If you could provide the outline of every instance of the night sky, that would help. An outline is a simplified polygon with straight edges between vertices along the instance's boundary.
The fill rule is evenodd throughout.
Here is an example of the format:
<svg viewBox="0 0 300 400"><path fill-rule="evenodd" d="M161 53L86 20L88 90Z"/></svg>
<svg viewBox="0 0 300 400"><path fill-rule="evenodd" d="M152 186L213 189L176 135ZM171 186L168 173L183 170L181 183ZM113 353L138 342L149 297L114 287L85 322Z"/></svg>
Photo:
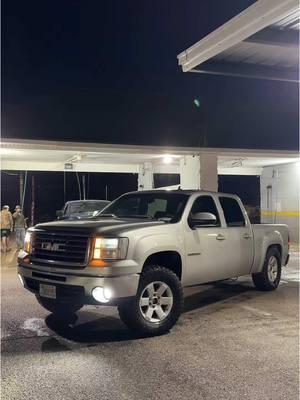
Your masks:
<svg viewBox="0 0 300 400"><path fill-rule="evenodd" d="M183 73L177 64L176 55L250 5L254 1L238 0L139 1L65 1L20 1L2 0L2 137L9 137L120 143L195 146L206 145L210 146L285 149L298 149L298 84L212 76ZM200 100L200 108L195 107L193 99ZM202 138L207 131L207 142Z"/></svg>
<svg viewBox="0 0 300 400"><path fill-rule="evenodd" d="M41 1L2 0L2 137L15 138L83 141L128 144L135 144L284 149L298 149L298 84L290 83L183 73L177 63L178 54L252 4L254 0L238 0L136 1L45 0ZM31 199L31 177L35 176L36 194L36 219L42 221L55 218L55 210L62 207L64 201L80 198L74 173L67 173L67 192L63 192L63 173L29 172L24 206L26 215L30 215ZM107 185L110 200L127 191L136 190L138 177L133 174L86 174L89 181L89 198L104 199ZM219 190L238 194L248 204L259 205L259 179L254 177L219 176ZM17 171L5 171L1 174L2 204L8 203L13 208L19 201L19 176ZM179 183L179 177L175 175L155 175L155 187ZM195 98L200 106L195 107Z"/></svg>

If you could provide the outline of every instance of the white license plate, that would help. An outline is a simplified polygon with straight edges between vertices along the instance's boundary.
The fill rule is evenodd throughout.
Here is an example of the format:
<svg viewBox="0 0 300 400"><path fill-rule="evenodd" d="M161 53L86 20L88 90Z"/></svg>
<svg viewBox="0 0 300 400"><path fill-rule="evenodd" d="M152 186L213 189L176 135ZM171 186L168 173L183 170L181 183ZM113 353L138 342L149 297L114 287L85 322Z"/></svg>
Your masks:
<svg viewBox="0 0 300 400"><path fill-rule="evenodd" d="M40 284L39 287L39 292L40 296L53 299L56 299L56 286L52 285Z"/></svg>

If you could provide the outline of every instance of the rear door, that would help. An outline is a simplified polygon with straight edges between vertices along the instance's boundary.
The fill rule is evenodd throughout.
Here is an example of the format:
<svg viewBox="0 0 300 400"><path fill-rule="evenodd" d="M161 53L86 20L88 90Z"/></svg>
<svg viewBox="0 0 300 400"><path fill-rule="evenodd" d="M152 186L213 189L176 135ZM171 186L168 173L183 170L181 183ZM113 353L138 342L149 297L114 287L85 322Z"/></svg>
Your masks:
<svg viewBox="0 0 300 400"><path fill-rule="evenodd" d="M219 195L219 199L226 225L226 236L225 240L228 253L230 254L229 257L233 276L240 276L249 274L252 266L253 258L254 254L252 229L248 217L244 214L246 213L240 201L233 197L225 195Z"/></svg>

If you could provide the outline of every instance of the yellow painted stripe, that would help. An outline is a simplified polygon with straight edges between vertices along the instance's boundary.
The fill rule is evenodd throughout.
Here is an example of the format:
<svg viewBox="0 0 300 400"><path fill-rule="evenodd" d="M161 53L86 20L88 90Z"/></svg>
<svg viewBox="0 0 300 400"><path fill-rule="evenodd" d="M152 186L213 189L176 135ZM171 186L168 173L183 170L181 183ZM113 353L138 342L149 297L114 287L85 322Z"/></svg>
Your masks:
<svg viewBox="0 0 300 400"><path fill-rule="evenodd" d="M299 217L300 215L300 211L272 211L262 210L261 213L261 215L266 217L271 216L278 216L295 217Z"/></svg>

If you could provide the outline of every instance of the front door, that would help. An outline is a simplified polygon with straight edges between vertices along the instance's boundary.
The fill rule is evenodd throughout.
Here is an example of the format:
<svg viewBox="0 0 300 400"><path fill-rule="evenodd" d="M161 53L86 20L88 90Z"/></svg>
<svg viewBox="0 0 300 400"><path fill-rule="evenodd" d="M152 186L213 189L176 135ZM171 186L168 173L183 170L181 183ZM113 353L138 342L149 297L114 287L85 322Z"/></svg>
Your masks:
<svg viewBox="0 0 300 400"><path fill-rule="evenodd" d="M201 195L194 200L186 226L185 232L186 252L186 275L184 281L185 286L195 285L224 279L234 275L231 262L232 256L228 248L227 237L227 231L220 217L220 212L212 195ZM192 215L199 212L208 212L214 214L217 219L215 224L193 228L189 222Z"/></svg>

